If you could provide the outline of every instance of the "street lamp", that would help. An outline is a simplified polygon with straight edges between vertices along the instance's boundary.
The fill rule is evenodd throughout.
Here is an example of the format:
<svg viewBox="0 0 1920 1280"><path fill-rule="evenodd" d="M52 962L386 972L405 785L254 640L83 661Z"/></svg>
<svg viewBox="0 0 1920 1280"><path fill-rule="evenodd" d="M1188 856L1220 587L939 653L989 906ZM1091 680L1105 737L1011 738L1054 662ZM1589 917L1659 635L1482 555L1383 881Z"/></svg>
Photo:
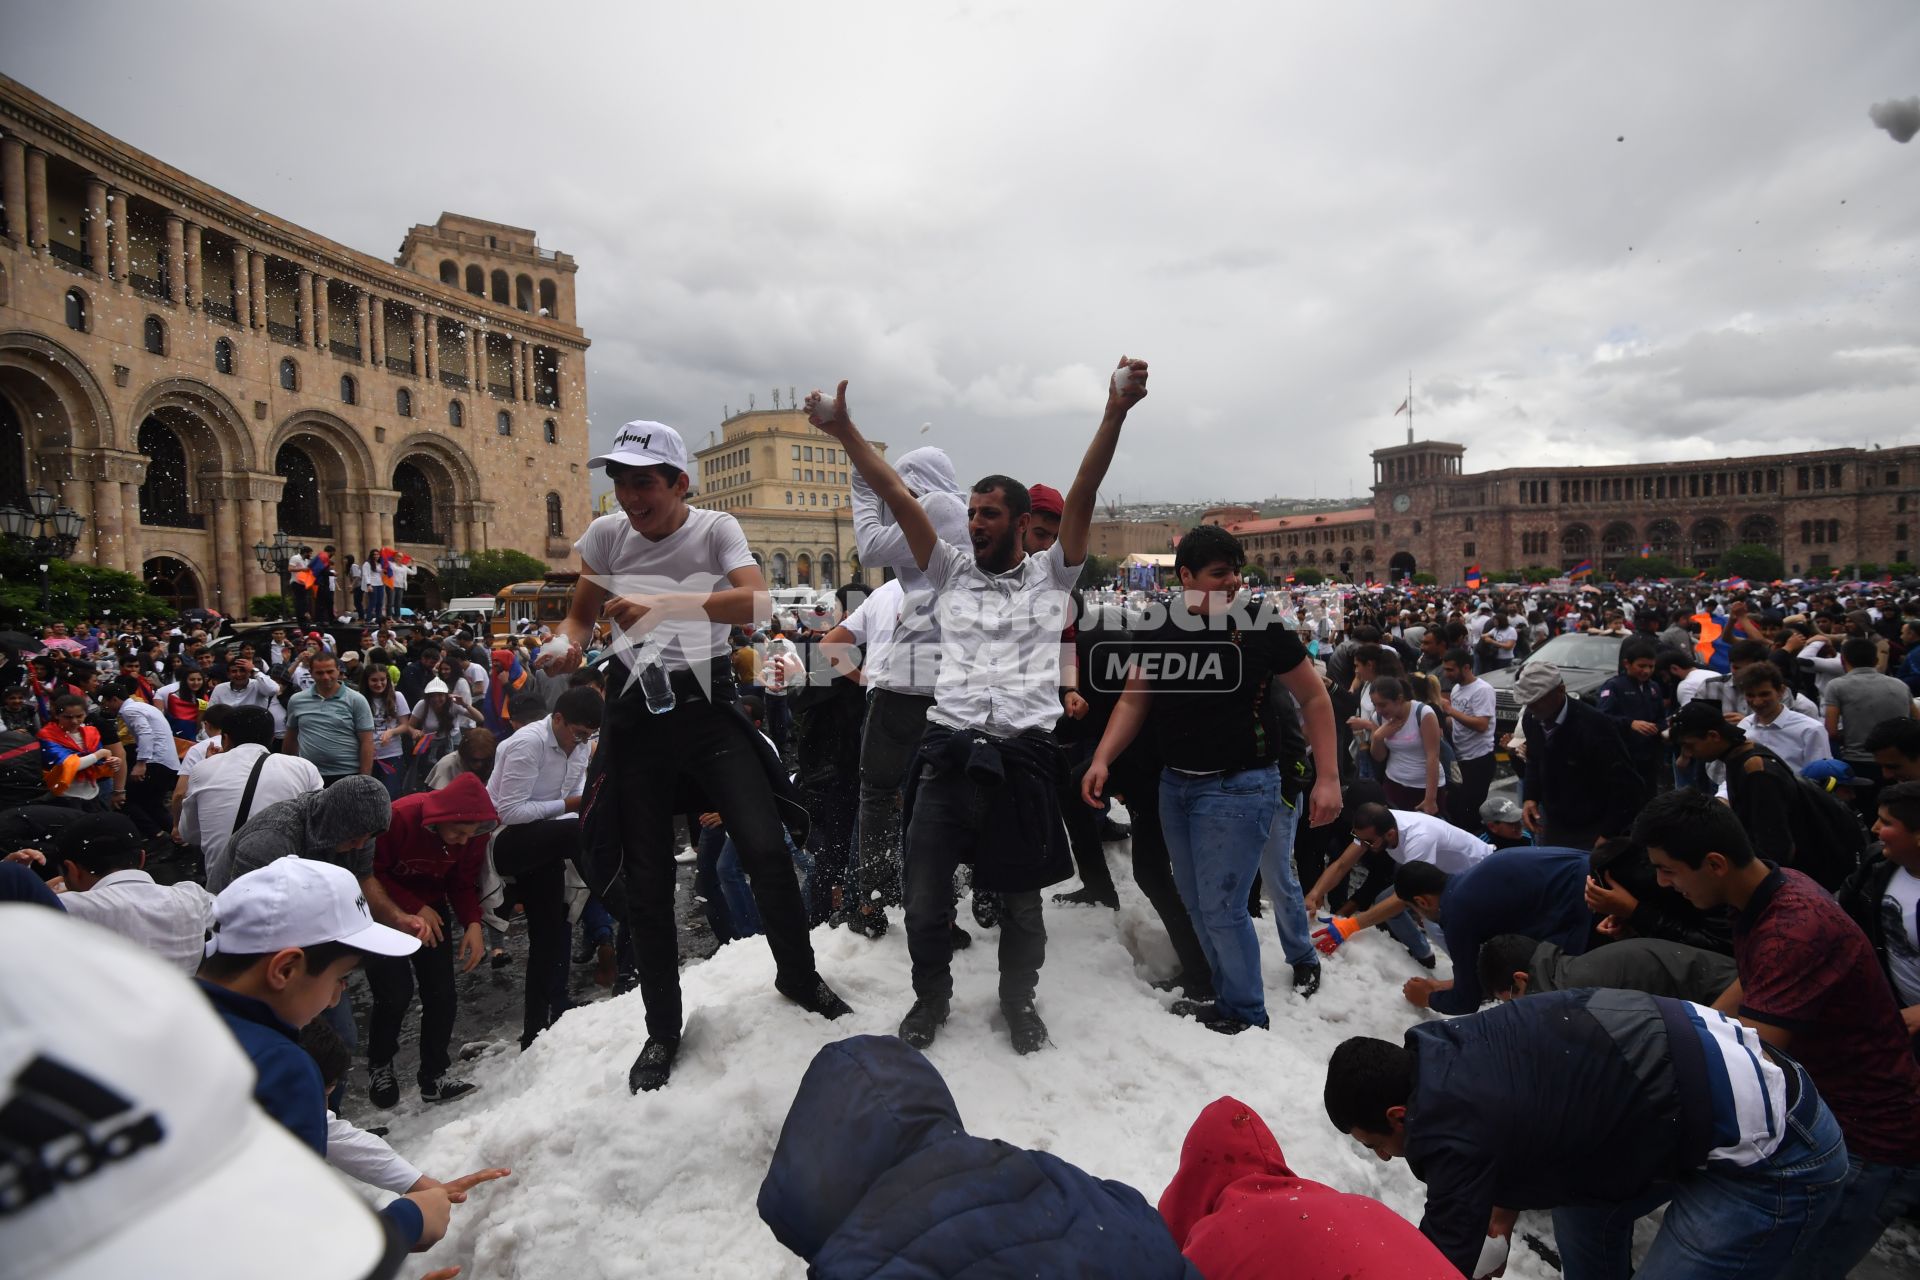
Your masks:
<svg viewBox="0 0 1920 1280"><path fill-rule="evenodd" d="M253 549L257 563L263 572L276 575L279 585L279 592L284 602L289 595L290 585L288 574L288 563L295 549L284 531L276 531L271 542L256 542Z"/></svg>
<svg viewBox="0 0 1920 1280"><path fill-rule="evenodd" d="M435 564L440 573L441 581L445 584L444 593L449 601L459 596L459 586L464 585L463 576L471 562L470 557L465 551L449 550L441 553L435 560Z"/></svg>
<svg viewBox="0 0 1920 1280"><path fill-rule="evenodd" d="M43 487L36 487L27 497L27 505L10 504L0 508L0 531L11 548L36 556L41 589L41 611L46 613L51 607L48 558L71 558L87 520L76 511L58 503L56 496Z"/></svg>

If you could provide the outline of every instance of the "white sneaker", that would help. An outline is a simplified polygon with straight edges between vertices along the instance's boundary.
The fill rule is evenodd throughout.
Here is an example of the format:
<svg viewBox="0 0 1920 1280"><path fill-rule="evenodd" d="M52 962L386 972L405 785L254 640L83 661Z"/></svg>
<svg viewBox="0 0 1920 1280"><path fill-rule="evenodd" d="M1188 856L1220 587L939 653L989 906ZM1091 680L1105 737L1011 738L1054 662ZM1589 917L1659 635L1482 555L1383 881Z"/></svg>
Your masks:
<svg viewBox="0 0 1920 1280"><path fill-rule="evenodd" d="M674 860L678 865L686 865L696 862L698 855L697 849L693 846L687 846L676 854Z"/></svg>

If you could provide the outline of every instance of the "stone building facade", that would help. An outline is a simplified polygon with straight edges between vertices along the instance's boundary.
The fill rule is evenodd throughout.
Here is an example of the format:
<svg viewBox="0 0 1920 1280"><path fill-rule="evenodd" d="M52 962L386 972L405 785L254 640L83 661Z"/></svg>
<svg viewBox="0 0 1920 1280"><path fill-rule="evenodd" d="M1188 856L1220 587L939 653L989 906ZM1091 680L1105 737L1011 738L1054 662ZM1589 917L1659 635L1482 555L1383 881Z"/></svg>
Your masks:
<svg viewBox="0 0 1920 1280"><path fill-rule="evenodd" d="M851 465L838 443L811 425L802 409L752 409L729 415L703 448L695 450L697 487L688 494L691 505L728 511L736 517L771 587L838 588L860 572L852 519ZM886 444L875 441L874 446L884 457Z"/></svg>
<svg viewBox="0 0 1920 1280"><path fill-rule="evenodd" d="M0 83L0 504L43 486L88 519L77 558L142 575L160 595L242 616L249 597L280 590L250 550L276 534L359 558L372 546L392 545L413 555L420 600L437 596L435 562L449 551L518 548L563 569L590 513L584 335L575 321L574 260L539 247L532 231L450 214L411 229L392 263L344 247L217 190L94 128L8 78Z"/></svg>
<svg viewBox="0 0 1920 1280"><path fill-rule="evenodd" d="M1657 464L1565 468L1527 467L1468 474L1464 468L1465 445L1421 440L1374 451L1373 505L1339 512L1229 522L1253 564L1277 577L1308 565L1339 581L1380 581L1426 571L1442 582L1458 582L1473 563L1490 573L1529 566L1570 569L1588 560L1602 576L1646 553L1695 572L1716 570L1728 548L1758 544L1779 553L1788 576L1818 576L1849 566L1911 564L1920 550L1920 446L1835 450Z"/></svg>

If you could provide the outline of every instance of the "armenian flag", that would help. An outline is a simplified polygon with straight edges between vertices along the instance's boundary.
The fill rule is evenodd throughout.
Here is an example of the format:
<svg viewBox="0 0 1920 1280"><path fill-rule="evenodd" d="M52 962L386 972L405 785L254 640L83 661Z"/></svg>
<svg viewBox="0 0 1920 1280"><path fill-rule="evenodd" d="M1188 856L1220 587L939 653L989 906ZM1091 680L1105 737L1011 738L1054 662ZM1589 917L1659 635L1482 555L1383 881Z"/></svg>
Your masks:
<svg viewBox="0 0 1920 1280"><path fill-rule="evenodd" d="M1639 552L1639 558L1644 559L1650 559L1653 553L1653 549L1650 543L1643 543Z"/></svg>
<svg viewBox="0 0 1920 1280"><path fill-rule="evenodd" d="M1480 565L1476 563L1467 567L1464 579L1465 585L1469 590L1478 591L1483 588L1485 580Z"/></svg>
<svg viewBox="0 0 1920 1280"><path fill-rule="evenodd" d="M1582 560L1570 569L1567 576L1573 580L1577 580L1593 576L1594 569L1591 558Z"/></svg>

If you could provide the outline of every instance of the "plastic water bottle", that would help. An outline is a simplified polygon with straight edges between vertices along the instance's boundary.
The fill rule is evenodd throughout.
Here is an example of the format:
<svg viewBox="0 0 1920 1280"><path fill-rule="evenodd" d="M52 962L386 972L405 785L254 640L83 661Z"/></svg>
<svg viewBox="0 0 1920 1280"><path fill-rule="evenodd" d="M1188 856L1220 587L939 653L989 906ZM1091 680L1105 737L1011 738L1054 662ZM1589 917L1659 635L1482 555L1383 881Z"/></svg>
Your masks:
<svg viewBox="0 0 1920 1280"><path fill-rule="evenodd" d="M662 714L672 711L678 703L658 644L650 643L642 653L638 678L649 713Z"/></svg>

